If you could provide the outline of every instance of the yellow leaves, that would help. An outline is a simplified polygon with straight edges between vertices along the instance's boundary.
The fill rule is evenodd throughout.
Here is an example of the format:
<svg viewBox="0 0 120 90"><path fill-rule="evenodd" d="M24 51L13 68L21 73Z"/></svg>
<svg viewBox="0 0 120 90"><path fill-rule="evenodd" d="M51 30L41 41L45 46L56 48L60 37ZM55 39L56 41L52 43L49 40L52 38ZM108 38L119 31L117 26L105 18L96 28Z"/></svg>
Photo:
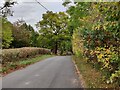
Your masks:
<svg viewBox="0 0 120 90"><path fill-rule="evenodd" d="M96 54L99 54L101 52L99 51L95 51Z"/></svg>
<svg viewBox="0 0 120 90"><path fill-rule="evenodd" d="M102 47L96 47L96 49L95 50L100 52L101 51L105 51L106 49Z"/></svg>
<svg viewBox="0 0 120 90"><path fill-rule="evenodd" d="M93 50L91 50L90 53L92 56L94 54Z"/></svg>
<svg viewBox="0 0 120 90"><path fill-rule="evenodd" d="M96 54L97 56L98 62L101 62L103 66L103 68L107 68L110 69L111 68L110 61L112 54L113 53L109 47L108 49L101 47L103 48L99 47L98 47L94 50L96 50Z"/></svg>
<svg viewBox="0 0 120 90"><path fill-rule="evenodd" d="M101 48L100 47L96 47L95 50L96 52L100 52Z"/></svg>
<svg viewBox="0 0 120 90"><path fill-rule="evenodd" d="M99 59L102 59L104 55L105 54L100 54L96 57Z"/></svg>
<svg viewBox="0 0 120 90"><path fill-rule="evenodd" d="M109 63L105 63L104 67L102 68L109 68Z"/></svg>
<svg viewBox="0 0 120 90"><path fill-rule="evenodd" d="M109 48L105 47L97 47L95 50L95 54L96 52L98 62L102 62L101 63L104 70L105 68L109 70L109 71L113 70L113 68L112 63L116 61L115 60L117 61L118 60L117 55L117 53L113 50L115 50L114 47L110 46Z"/></svg>
<svg viewBox="0 0 120 90"><path fill-rule="evenodd" d="M103 29L106 30L106 26L104 25L103 24Z"/></svg>
<svg viewBox="0 0 120 90"><path fill-rule="evenodd" d="M106 51L107 54L110 54L111 52L108 48Z"/></svg>
<svg viewBox="0 0 120 90"><path fill-rule="evenodd" d="M109 59L111 58L105 58L106 61L109 62Z"/></svg>

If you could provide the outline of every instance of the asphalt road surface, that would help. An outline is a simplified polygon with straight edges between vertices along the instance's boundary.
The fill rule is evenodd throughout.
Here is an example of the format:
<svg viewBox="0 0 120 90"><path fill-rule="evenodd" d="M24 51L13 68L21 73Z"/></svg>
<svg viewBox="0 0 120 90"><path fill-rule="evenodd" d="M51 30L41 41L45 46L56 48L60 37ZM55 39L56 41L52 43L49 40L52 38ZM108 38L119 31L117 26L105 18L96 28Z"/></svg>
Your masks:
<svg viewBox="0 0 120 90"><path fill-rule="evenodd" d="M9 74L4 77L3 76L2 83L2 88L80 88L80 85L77 74L75 72L74 64L72 62L71 56L54 56L56 57L52 57L36 63L27 67L24 69L19 70Z"/></svg>

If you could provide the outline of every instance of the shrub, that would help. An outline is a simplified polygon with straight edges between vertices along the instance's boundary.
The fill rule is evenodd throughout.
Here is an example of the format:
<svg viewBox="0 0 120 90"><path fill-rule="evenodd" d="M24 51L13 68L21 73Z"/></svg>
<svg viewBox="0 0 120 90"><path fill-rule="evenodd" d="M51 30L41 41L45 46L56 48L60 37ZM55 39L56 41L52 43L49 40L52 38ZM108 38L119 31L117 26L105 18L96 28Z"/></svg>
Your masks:
<svg viewBox="0 0 120 90"><path fill-rule="evenodd" d="M77 52L76 56L80 55L79 54L78 51L80 51L81 47L80 46L82 45L83 48L83 55L85 55L88 63L92 63L94 67L100 67L98 71L102 71L103 76L105 73L107 83L118 82L119 86L120 84L120 62L120 54L119 56L120 49L119 44L120 46L120 23L119 19L120 21L119 15L120 17L120 11L119 9L120 3L117 2L113 3L85 3L81 2L83 3L76 3L76 5L74 8L70 9L69 13L71 17L71 24L75 23L75 24L72 26L76 28L74 28L73 36L73 40L74 44L73 45L73 50L75 54ZM83 43L83 45L81 44L82 43ZM74 22L78 22L76 23ZM80 41L84 41L82 42ZM79 11L81 12L78 12ZM78 24L79 23L81 24Z"/></svg>
<svg viewBox="0 0 120 90"><path fill-rule="evenodd" d="M36 55L48 54L52 54L51 53L49 49L40 48L30 47L24 47L24 48L10 49L3 49L2 52L2 62L3 64L11 62L15 62L19 60L27 58L32 57Z"/></svg>

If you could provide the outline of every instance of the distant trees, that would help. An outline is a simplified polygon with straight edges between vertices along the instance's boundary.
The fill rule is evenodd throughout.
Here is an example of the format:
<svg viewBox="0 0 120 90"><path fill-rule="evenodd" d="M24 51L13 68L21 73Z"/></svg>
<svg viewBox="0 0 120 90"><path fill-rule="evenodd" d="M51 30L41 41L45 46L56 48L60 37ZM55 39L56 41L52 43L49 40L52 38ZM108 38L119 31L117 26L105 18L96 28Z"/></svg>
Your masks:
<svg viewBox="0 0 120 90"><path fill-rule="evenodd" d="M12 42L12 46L17 47L15 48L24 47L30 46L30 43L31 33L29 29L29 26L23 21L18 21L13 24L13 28L12 32L13 32L14 41Z"/></svg>
<svg viewBox="0 0 120 90"><path fill-rule="evenodd" d="M27 25L25 21L23 20L19 20L17 21L13 24L9 22L6 18L2 17L1 18L0 22L2 26L0 33L1 38L2 36L2 48L15 48L26 47L33 46L31 47L36 46L34 47L39 46L41 45L38 45L38 40L37 42L39 34L39 33L35 31L31 25Z"/></svg>
<svg viewBox="0 0 120 90"><path fill-rule="evenodd" d="M37 25L38 28L40 28L39 32L40 34L39 38L41 47L50 48L53 53L57 54L58 49L62 52L64 51L68 44L69 43L72 43L71 42L71 38L70 33L67 28L68 22L68 15L63 12L55 13L51 12L53 11L49 11L45 14L43 14L43 20L40 21ZM65 43L66 41L67 43ZM69 44L70 46L71 44Z"/></svg>
<svg viewBox="0 0 120 90"><path fill-rule="evenodd" d="M41 45L38 44L39 40L38 42L39 33L33 29L34 28L30 25L29 24L28 28L31 33L30 41L30 45L34 47L39 47Z"/></svg>
<svg viewBox="0 0 120 90"><path fill-rule="evenodd" d="M31 25L27 25L25 21L23 20L20 20L16 21L13 25L13 29L12 29L14 40L12 43L12 46L16 48L22 47L37 46L38 46L37 43L37 39L39 35L38 32L34 31L33 27Z"/></svg>

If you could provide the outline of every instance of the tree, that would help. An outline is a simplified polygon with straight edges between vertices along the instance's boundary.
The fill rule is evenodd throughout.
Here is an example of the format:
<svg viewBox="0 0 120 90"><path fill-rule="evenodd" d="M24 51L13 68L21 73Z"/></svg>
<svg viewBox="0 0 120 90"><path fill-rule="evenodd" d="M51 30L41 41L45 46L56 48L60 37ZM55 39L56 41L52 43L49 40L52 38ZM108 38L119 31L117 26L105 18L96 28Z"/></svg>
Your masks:
<svg viewBox="0 0 120 90"><path fill-rule="evenodd" d="M31 33L31 39L30 37L31 41L30 42L31 46L35 47L40 46L38 44L39 40L38 42L39 33L35 31L31 25L30 26L29 24L28 29Z"/></svg>
<svg viewBox="0 0 120 90"><path fill-rule="evenodd" d="M9 48L9 47L13 40L12 33L12 25L6 18L2 18L2 20L0 20L0 23L2 23L2 32L1 30L2 34L2 47L5 48Z"/></svg>
<svg viewBox="0 0 120 90"><path fill-rule="evenodd" d="M42 20L37 24L37 28L38 27L40 28L39 33L40 31L40 35L39 39L41 39L41 41L43 44L42 48L43 47L47 47L51 49L51 51L53 51L56 55L57 53L58 48L60 48L60 45L62 41L70 41L71 38L70 33L67 28L68 22L68 15L63 12L55 13L54 13L50 11L49 11L45 14L43 14L43 20Z"/></svg>
<svg viewBox="0 0 120 90"><path fill-rule="evenodd" d="M26 21L20 20L19 20L13 24L13 28L12 32L13 32L14 41L12 42L12 46L17 48L21 47L25 47L30 46L31 36L31 31L29 30L29 26L24 22Z"/></svg>
<svg viewBox="0 0 120 90"><path fill-rule="evenodd" d="M16 2L12 0L5 0L5 2L3 6L1 7L0 8L0 16L7 17L8 15L12 16L13 15L13 11L11 11L11 8Z"/></svg>

